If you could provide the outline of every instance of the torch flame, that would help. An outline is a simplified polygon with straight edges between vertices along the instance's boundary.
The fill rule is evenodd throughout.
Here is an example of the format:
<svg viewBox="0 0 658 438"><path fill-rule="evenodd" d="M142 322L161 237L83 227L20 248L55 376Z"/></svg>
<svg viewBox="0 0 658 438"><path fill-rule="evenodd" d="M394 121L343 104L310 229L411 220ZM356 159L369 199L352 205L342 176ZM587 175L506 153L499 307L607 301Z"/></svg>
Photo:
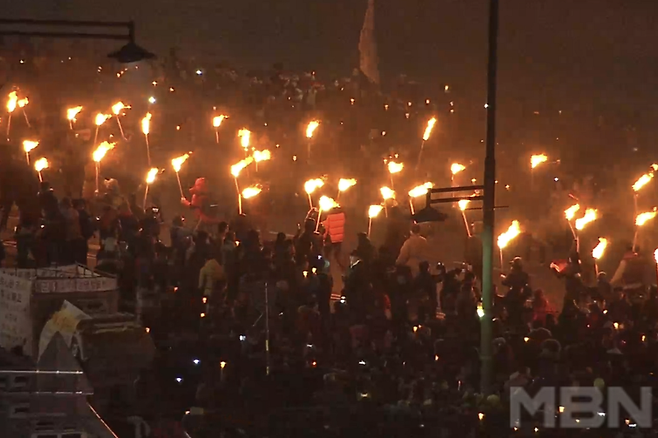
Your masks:
<svg viewBox="0 0 658 438"><path fill-rule="evenodd" d="M187 153L183 155L178 157L171 160L172 167L174 168L175 172L179 172L182 166L186 161L189 157L189 153Z"/></svg>
<svg viewBox="0 0 658 438"><path fill-rule="evenodd" d="M127 108L127 106L122 103L124 102L119 101L111 107L113 113L117 116L118 116L123 109Z"/></svg>
<svg viewBox="0 0 658 438"><path fill-rule="evenodd" d="M243 169L245 168L254 161L254 157L248 157L231 166L231 174L235 177L233 178L237 178Z"/></svg>
<svg viewBox="0 0 658 438"><path fill-rule="evenodd" d="M402 171L404 167L404 163L398 163L393 161L389 161L387 167L388 165L388 169L389 173L393 174L398 173Z"/></svg>
<svg viewBox="0 0 658 438"><path fill-rule="evenodd" d="M368 217L372 219L373 218L377 217L383 209L383 206L379 205L370 205L368 211Z"/></svg>
<svg viewBox="0 0 658 438"><path fill-rule="evenodd" d="M306 137L310 139L311 138L313 137L314 132L317 128L319 125L319 121L315 120L310 122L309 123L306 130Z"/></svg>
<svg viewBox="0 0 658 438"><path fill-rule="evenodd" d="M260 186L257 185L245 188L242 192L242 197L245 199L253 198L254 197L261 193L262 189Z"/></svg>
<svg viewBox="0 0 658 438"><path fill-rule="evenodd" d="M241 146L246 149L249 147L250 141L250 137L251 133L249 130L245 129L240 129L238 133L238 135L241 139Z"/></svg>
<svg viewBox="0 0 658 438"><path fill-rule="evenodd" d="M76 107L68 108L67 111L67 119L72 122L76 121L76 117L78 114L83 108L82 106L78 106Z"/></svg>
<svg viewBox="0 0 658 438"><path fill-rule="evenodd" d="M321 210L326 212L338 206L334 199L331 198L326 196L322 196L319 201L319 205Z"/></svg>
<svg viewBox="0 0 658 438"><path fill-rule="evenodd" d="M453 163L451 166L451 173L454 175L465 170L466 167L464 165L457 163Z"/></svg>
<svg viewBox="0 0 658 438"><path fill-rule="evenodd" d="M423 140L426 141L428 140L435 124L437 120L437 119L433 117L428 121L427 126L424 132L423 136Z"/></svg>
<svg viewBox="0 0 658 438"><path fill-rule="evenodd" d="M651 166L654 171L658 171L658 164L654 164L656 163L652 164Z"/></svg>
<svg viewBox="0 0 658 438"><path fill-rule="evenodd" d="M433 187L433 183L429 182L427 182L423 184L415 187L407 193L412 198L414 198L426 195L428 190L429 189Z"/></svg>
<svg viewBox="0 0 658 438"><path fill-rule="evenodd" d="M223 115L219 115L221 116L217 116L213 117L212 124L213 122L213 127L216 128L220 127L220 126L224 119L228 117L229 116Z"/></svg>
<svg viewBox="0 0 658 438"><path fill-rule="evenodd" d="M98 113L95 118L95 124L98 126L100 126L105 123L105 121L111 117L110 115L102 114L103 113Z"/></svg>
<svg viewBox="0 0 658 438"><path fill-rule="evenodd" d="M570 207L564 211L566 219L570 221L574 218L575 214L580 210L580 205L578 204L574 204L574 205Z"/></svg>
<svg viewBox="0 0 658 438"><path fill-rule="evenodd" d="M576 219L575 223L575 227L577 230L581 230L589 223L594 221L598 218L596 209L587 209L584 216L582 218Z"/></svg>
<svg viewBox="0 0 658 438"><path fill-rule="evenodd" d="M49 163L47 159L44 157L35 161L34 166L36 171L39 172L49 167Z"/></svg>
<svg viewBox="0 0 658 438"><path fill-rule="evenodd" d="M547 155L543 154L538 154L540 155L535 155L531 156L531 161L530 159L531 165L532 170L541 164L547 162L548 158Z"/></svg>
<svg viewBox="0 0 658 438"><path fill-rule="evenodd" d="M340 192L343 192L356 185L357 181L356 179L349 179L341 178L338 184L338 188Z"/></svg>
<svg viewBox="0 0 658 438"><path fill-rule="evenodd" d="M110 143L106 141L103 141L97 148L93 153L92 155L93 161L97 162L95 163L100 163L108 151L112 150L115 147L115 143Z"/></svg>
<svg viewBox="0 0 658 438"><path fill-rule="evenodd" d="M654 176L654 174L652 173L648 173L643 175L634 183L632 187L635 192L637 192L644 186L651 181L651 180Z"/></svg>
<svg viewBox="0 0 658 438"><path fill-rule="evenodd" d="M656 262L657 264L658 262L658 249L656 249L654 253L654 258Z"/></svg>
<svg viewBox="0 0 658 438"><path fill-rule="evenodd" d="M470 201L465 199L463 199L458 202L458 205L461 211L465 211Z"/></svg>
<svg viewBox="0 0 658 438"><path fill-rule="evenodd" d="M592 257L597 260L601 258L607 246L608 242L606 238L599 238L599 242L592 252Z"/></svg>
<svg viewBox="0 0 658 438"><path fill-rule="evenodd" d="M393 199L395 198L396 194L393 190L385 186L380 188L380 192L384 200Z"/></svg>
<svg viewBox="0 0 658 438"><path fill-rule="evenodd" d="M253 155L254 161L259 162L266 161L271 159L271 153L269 150L257 151L254 151Z"/></svg>
<svg viewBox="0 0 658 438"><path fill-rule="evenodd" d="M29 99L26 97L17 101L17 104L19 108L23 108L29 103Z"/></svg>
<svg viewBox="0 0 658 438"><path fill-rule="evenodd" d="M305 182L304 187L305 193L309 194L313 193L316 189L321 187L324 185L324 181L319 178L315 178L317 179L312 179Z"/></svg>
<svg viewBox="0 0 658 438"><path fill-rule="evenodd" d="M150 112L149 111L141 121L142 132L147 136L150 132L150 123L152 116Z"/></svg>
<svg viewBox="0 0 658 438"><path fill-rule="evenodd" d="M510 241L517 237L521 233L519 222L516 220L514 220L508 229L508 230L498 236L497 242L498 248L502 249L506 247Z"/></svg>
<svg viewBox="0 0 658 438"><path fill-rule="evenodd" d="M39 141L24 140L23 143L23 148L26 154L27 153L28 153L39 145Z"/></svg>
<svg viewBox="0 0 658 438"><path fill-rule="evenodd" d="M646 212L639 214L636 218L635 224L638 226L642 226L648 221L655 218L658 212L654 211L650 211L652 212Z"/></svg>
<svg viewBox="0 0 658 438"><path fill-rule="evenodd" d="M8 112L11 113L16 109L17 105L18 98L17 93L16 91L13 91L9 93L7 102L6 107Z"/></svg>
<svg viewBox="0 0 658 438"><path fill-rule="evenodd" d="M151 168L148 172L147 174L146 181L147 184L151 184L154 182L159 170L158 168Z"/></svg>

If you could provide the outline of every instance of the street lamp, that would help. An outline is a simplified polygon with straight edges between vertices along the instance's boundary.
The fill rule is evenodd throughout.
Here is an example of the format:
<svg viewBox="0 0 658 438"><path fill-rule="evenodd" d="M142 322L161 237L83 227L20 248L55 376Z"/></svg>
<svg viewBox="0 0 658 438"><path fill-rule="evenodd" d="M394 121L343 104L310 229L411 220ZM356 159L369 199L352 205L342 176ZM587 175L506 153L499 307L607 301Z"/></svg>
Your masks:
<svg viewBox="0 0 658 438"><path fill-rule="evenodd" d="M74 38L120 40L127 41L126 45L107 55L120 63L131 63L156 58L154 54L139 46L135 42L135 26L133 21L125 22L72 21L68 20L47 20L25 19L0 19L0 26L14 26L31 28L36 27L75 28L125 28L127 33L95 33L56 31L46 31L6 29L0 28L0 36L18 36L52 38Z"/></svg>

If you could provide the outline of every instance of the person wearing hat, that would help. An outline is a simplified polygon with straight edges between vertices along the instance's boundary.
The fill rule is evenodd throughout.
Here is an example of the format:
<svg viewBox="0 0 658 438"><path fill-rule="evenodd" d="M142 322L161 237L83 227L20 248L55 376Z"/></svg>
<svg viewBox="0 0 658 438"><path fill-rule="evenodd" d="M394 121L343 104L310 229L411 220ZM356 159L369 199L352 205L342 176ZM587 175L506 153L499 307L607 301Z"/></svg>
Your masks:
<svg viewBox="0 0 658 438"><path fill-rule="evenodd" d="M210 233L216 228L216 224L220 222L216 217L212 216L210 210L210 206L209 187L205 178L197 178L193 187L188 190L192 196L191 201L189 201L184 197L181 198L182 205L192 210L197 221L195 229L198 230L203 230Z"/></svg>

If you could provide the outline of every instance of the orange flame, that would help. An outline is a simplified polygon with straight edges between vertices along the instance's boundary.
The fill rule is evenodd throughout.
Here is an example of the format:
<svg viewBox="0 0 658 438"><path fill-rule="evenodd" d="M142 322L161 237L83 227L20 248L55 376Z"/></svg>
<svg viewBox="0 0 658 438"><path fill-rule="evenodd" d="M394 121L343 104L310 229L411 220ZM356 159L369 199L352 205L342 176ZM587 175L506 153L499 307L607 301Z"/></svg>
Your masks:
<svg viewBox="0 0 658 438"><path fill-rule="evenodd" d="M377 217L383 209L383 206L379 205L370 205L368 211L368 217L372 219L373 218Z"/></svg>
<svg viewBox="0 0 658 438"><path fill-rule="evenodd" d="M580 205L578 204L574 204L574 205L570 207L564 211L566 219L570 221L574 218L575 214L580 210Z"/></svg>
<svg viewBox="0 0 658 438"><path fill-rule="evenodd" d="M587 224L592 222L596 220L598 217L598 213L596 209L587 209L584 216L582 218L576 219L575 224L575 228L578 230L582 230Z"/></svg>
<svg viewBox="0 0 658 438"><path fill-rule="evenodd" d="M16 91L13 91L9 93L7 102L6 107L8 112L11 113L16 109L17 105L18 98L17 93Z"/></svg>
<svg viewBox="0 0 658 438"><path fill-rule="evenodd" d="M151 168L148 172L146 178L146 182L147 184L151 184L155 181L156 177L159 172L159 169L157 168Z"/></svg>
<svg viewBox="0 0 658 438"><path fill-rule="evenodd" d="M325 211L325 212L331 210L339 205L331 198L326 196L322 196L319 201L320 210Z"/></svg>
<svg viewBox="0 0 658 438"><path fill-rule="evenodd" d="M123 109L128 108L130 108L123 104L123 102L119 101L111 107L113 113L117 116L120 114Z"/></svg>
<svg viewBox="0 0 658 438"><path fill-rule="evenodd" d="M172 166L177 173L179 172L183 164L186 162L190 155L187 153L183 155L173 159L171 161Z"/></svg>
<svg viewBox="0 0 658 438"><path fill-rule="evenodd" d="M388 187L384 187L386 186L380 188L380 192L384 200L395 199L396 195L395 191L394 191Z"/></svg>
<svg viewBox="0 0 658 438"><path fill-rule="evenodd" d="M424 132L423 139L426 142L429 138L437 119L433 117L428 121L427 126Z"/></svg>
<svg viewBox="0 0 658 438"><path fill-rule="evenodd" d="M658 212L654 211L650 211L652 212L648 212L640 213L636 218L635 224L638 226L642 226L648 221L655 218Z"/></svg>
<svg viewBox="0 0 658 438"><path fill-rule="evenodd" d="M353 179L346 179L342 178L339 180L338 187L339 191L342 192L347 190L357 184L357 180L352 178Z"/></svg>
<svg viewBox="0 0 658 438"><path fill-rule="evenodd" d="M253 198L254 197L261 193L262 189L262 187L261 187L257 185L245 188L242 192L242 197L245 199Z"/></svg>
<svg viewBox="0 0 658 438"><path fill-rule="evenodd" d="M100 126L105 123L105 121L109 119L112 116L106 114L98 113L95 117L95 124L98 126Z"/></svg>
<svg viewBox="0 0 658 438"><path fill-rule="evenodd" d="M404 163L398 163L393 161L389 161L387 166L388 168L389 173L393 174L398 173L402 171L404 167Z"/></svg>
<svg viewBox="0 0 658 438"><path fill-rule="evenodd" d="M221 116L217 116L213 117L212 122L214 128L218 128L222 124L223 120L227 118L229 116L223 115L219 115Z"/></svg>
<svg viewBox="0 0 658 438"><path fill-rule="evenodd" d="M592 257L597 260L601 258L607 246L608 242L609 241L605 238L599 238L599 242L592 252Z"/></svg>
<svg viewBox="0 0 658 438"><path fill-rule="evenodd" d="M643 175L633 184L632 189L636 192L637 192L648 183L649 183L654 176L654 174L652 173L648 173Z"/></svg>
<svg viewBox="0 0 658 438"><path fill-rule="evenodd" d="M269 150L257 151L259 150L255 151L254 150L253 157L255 161L255 162L259 162L266 161L271 159L271 153Z"/></svg>
<svg viewBox="0 0 658 438"><path fill-rule="evenodd" d="M311 138L313 137L314 132L317 128L319 125L319 121L315 120L310 122L309 123L306 130L306 137L310 139Z"/></svg>
<svg viewBox="0 0 658 438"><path fill-rule="evenodd" d="M433 187L433 183L429 182L427 182L423 184L415 187L408 192L408 195L412 198L414 198L426 195L428 190L429 189Z"/></svg>
<svg viewBox="0 0 658 438"><path fill-rule="evenodd" d="M521 233L519 221L514 220L508 229L508 230L498 236L497 243L499 248L502 249L506 247L509 243L509 242L515 238Z"/></svg>
<svg viewBox="0 0 658 438"><path fill-rule="evenodd" d="M93 153L92 155L93 161L97 162L95 163L100 163L109 150L113 150L116 144L114 143L110 143L106 141L103 141L97 148Z"/></svg>
<svg viewBox="0 0 658 438"><path fill-rule="evenodd" d="M47 159L43 157L35 161L34 166L36 171L39 172L49 167L49 163Z"/></svg>
<svg viewBox="0 0 658 438"><path fill-rule="evenodd" d="M82 106L78 106L76 107L68 108L67 111L67 119L72 122L76 121L76 117L80 112L83 108Z"/></svg>
<svg viewBox="0 0 658 438"><path fill-rule="evenodd" d="M27 153L28 153L39 145L39 141L24 140L23 143L23 148L26 154Z"/></svg>
<svg viewBox="0 0 658 438"><path fill-rule="evenodd" d="M238 137L240 137L241 141L241 146L245 149L249 148L250 141L250 137L251 133L249 130L245 129L240 129L238 133Z"/></svg>
<svg viewBox="0 0 658 438"><path fill-rule="evenodd" d="M547 155L543 154L538 154L540 155L535 155L531 156L531 161L530 159L531 165L532 170L541 164L544 163L548 161L548 159Z"/></svg>
<svg viewBox="0 0 658 438"><path fill-rule="evenodd" d="M150 112L149 111L141 121L141 125L143 134L148 135L150 132L150 123L152 116Z"/></svg>
<svg viewBox="0 0 658 438"><path fill-rule="evenodd" d="M26 97L17 101L17 104L19 108L23 108L29 103L29 99Z"/></svg>
<svg viewBox="0 0 658 438"><path fill-rule="evenodd" d="M305 193L309 194L313 193L317 188L323 187L324 183L323 179L317 178L316 179L312 179L305 182L304 187Z"/></svg>
<svg viewBox="0 0 658 438"><path fill-rule="evenodd" d="M237 178L243 169L245 168L254 161L254 157L248 157L231 166L231 174L235 177L233 178Z"/></svg>
<svg viewBox="0 0 658 438"><path fill-rule="evenodd" d="M457 163L453 163L451 166L451 173L454 175L465 170L466 167L464 165Z"/></svg>

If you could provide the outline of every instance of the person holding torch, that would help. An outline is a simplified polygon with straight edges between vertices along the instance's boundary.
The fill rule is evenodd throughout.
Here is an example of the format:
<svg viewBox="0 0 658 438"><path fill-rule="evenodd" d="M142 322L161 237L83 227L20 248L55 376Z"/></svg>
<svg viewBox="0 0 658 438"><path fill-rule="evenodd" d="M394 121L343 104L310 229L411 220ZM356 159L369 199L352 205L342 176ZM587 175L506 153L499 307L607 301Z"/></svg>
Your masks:
<svg viewBox="0 0 658 438"><path fill-rule="evenodd" d="M211 208L210 191L206 179L202 177L196 179L193 187L188 190L192 196L191 201L189 201L184 197L180 200L183 206L191 209L197 222L194 230L202 230L211 233L216 229L216 225L220 221L211 213Z"/></svg>
<svg viewBox="0 0 658 438"><path fill-rule="evenodd" d="M107 153L115 147L116 143L110 143L106 141L101 143L93 153L92 158L95 164L95 193L99 195L100 164L103 159Z"/></svg>

